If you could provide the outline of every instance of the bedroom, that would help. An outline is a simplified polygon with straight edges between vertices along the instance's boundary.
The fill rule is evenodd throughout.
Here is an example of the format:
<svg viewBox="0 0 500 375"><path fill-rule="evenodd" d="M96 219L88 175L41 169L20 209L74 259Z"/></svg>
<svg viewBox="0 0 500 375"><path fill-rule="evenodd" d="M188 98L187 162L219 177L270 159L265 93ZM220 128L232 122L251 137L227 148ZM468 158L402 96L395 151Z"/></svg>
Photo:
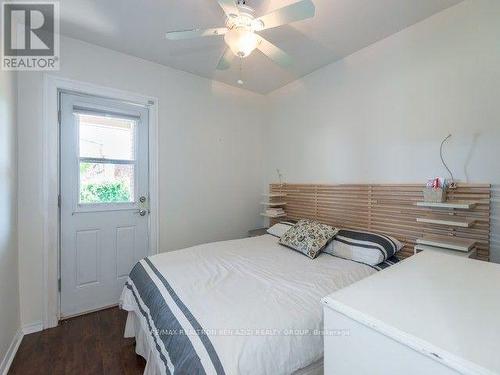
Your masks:
<svg viewBox="0 0 500 375"><path fill-rule="evenodd" d="M350 373L365 373L346 358L361 353L347 346L341 329L362 330L336 316L339 336L297 335L293 328L322 328L325 313L339 313L320 301L345 286L337 295L375 286L403 272L404 290L392 290L396 314L418 307L449 314L429 325L439 334L426 331L426 316L413 315L395 327L429 344L426 354L386 333L409 356L394 363L393 373L406 372L499 373L500 366L492 348L498 347L500 336L489 336L481 327L498 327L498 290L493 289L500 261L500 226L498 216L500 116L498 97L500 82L500 2L493 0L317 0L307 1L247 0L245 6L254 8L256 18L297 3L304 4L279 19L285 24L255 33L285 52L256 49L244 58L229 55L229 67L217 68L231 41L220 35L178 40L166 39L166 32L223 26L236 3L215 0L163 1L110 1L64 0L54 5L53 33L38 31L36 15L30 29L19 28L8 38L2 37L0 189L7 201L0 220L0 373L143 373L147 365L152 374L166 372L158 351L149 348L153 361L142 360L134 338L124 338L127 312L118 308L124 285L135 263L145 255L172 256L174 250L213 252L213 243L242 243L242 263L228 265L221 254L216 270L202 267L203 253L181 266L192 266L198 281L182 279L199 289L199 298L232 306L244 320L251 300L264 301L273 314L299 304L296 314L308 314L310 326L293 327L291 335L265 335L281 325L277 320L253 327L240 322L202 325L208 318L187 295L181 299L204 329L259 329L244 340L236 334L209 336L226 373L292 373L324 358L312 371L340 374L347 367ZM405 246L399 253L406 260L379 272L360 264L349 273L352 262L328 255L328 242L314 260L277 243L278 239L259 230L277 221L313 219L336 229L356 229L391 235ZM448 253L449 264L488 278L470 276L452 291L478 297L474 304L456 305L439 293L441 278L428 286L442 305L429 307L424 299L413 304L405 299L418 291L410 288L416 262L433 252L410 256L427 231L477 241L476 259L463 259ZM475 207L437 209L438 216L453 216L456 222L439 225L416 220L435 220L434 208L416 206L424 199L422 191L430 178L451 176L439 157L441 144L443 158L459 187L448 191L448 201L472 201ZM17 49L36 42L43 43L52 35L56 65L52 71L42 67L46 54L32 70L8 70L6 44L25 40ZM101 211L91 183L101 169L105 176L107 168L127 184ZM77 155L76 118L90 133L98 119L108 132L91 134L86 154ZM254 341L260 345L239 354L242 368L235 372L219 339L235 350ZM273 340L300 352L311 339L314 349L297 363L285 357L292 351L274 352ZM238 288L206 290L230 268L235 272ZM290 216L276 219L260 216L270 202ZM347 281L345 285L317 270L327 268L326 261ZM17 22L26 22L26 2L14 1ZM93 145L109 143L112 157L96 156ZM367 351L365 363L378 364L375 347L388 348L380 343ZM270 245L283 259L258 259ZM276 355L276 362L269 364L258 340L269 342L268 355ZM297 288L304 283L304 294L278 295L281 289ZM113 220L115 234L99 240L99 234ZM325 348L330 343L344 353L340 361ZM6 36L6 10L10 2L4 2L1 33ZM377 304L355 307L375 316ZM458 283L459 273L450 269L445 276ZM76 233L88 253L77 252ZM384 206L387 200L396 200L395 213ZM244 361L255 361L261 368L248 368ZM315 279L307 280L306 269L314 270ZM98 278L114 274L114 284ZM453 337L444 334L453 330L465 330ZM21 52L9 59L23 62ZM263 284L266 279L276 281L275 287ZM235 298L221 302L224 292ZM93 202L72 202L83 197ZM208 312L220 313L214 304ZM349 209L332 210L335 204ZM470 315L454 314L471 309ZM183 272L179 266L168 273ZM271 193L287 196L262 197Z"/></svg>

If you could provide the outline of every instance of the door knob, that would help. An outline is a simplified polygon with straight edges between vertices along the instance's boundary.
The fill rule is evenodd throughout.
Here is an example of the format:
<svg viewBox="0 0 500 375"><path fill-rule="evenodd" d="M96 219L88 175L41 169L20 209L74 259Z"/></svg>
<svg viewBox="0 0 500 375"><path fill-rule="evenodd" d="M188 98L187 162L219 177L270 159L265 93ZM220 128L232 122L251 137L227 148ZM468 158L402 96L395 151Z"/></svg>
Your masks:
<svg viewBox="0 0 500 375"><path fill-rule="evenodd" d="M139 208L138 212L140 216L144 216L149 213L149 208L147 203L147 197L143 195L139 197L139 201L138 208Z"/></svg>

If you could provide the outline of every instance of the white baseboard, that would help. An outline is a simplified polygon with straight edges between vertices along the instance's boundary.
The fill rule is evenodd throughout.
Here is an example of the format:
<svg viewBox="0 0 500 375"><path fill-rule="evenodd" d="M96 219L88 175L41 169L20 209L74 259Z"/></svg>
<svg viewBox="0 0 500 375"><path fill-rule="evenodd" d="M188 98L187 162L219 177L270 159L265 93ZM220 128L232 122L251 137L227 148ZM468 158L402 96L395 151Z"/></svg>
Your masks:
<svg viewBox="0 0 500 375"><path fill-rule="evenodd" d="M29 324L25 325L17 331L0 365L0 375L7 375L8 372L23 338L25 335L41 331L43 330L43 322L36 322Z"/></svg>
<svg viewBox="0 0 500 375"><path fill-rule="evenodd" d="M35 322L33 323L27 324L22 327L22 333L25 335L27 335L32 333L39 332L43 330L43 323L41 322Z"/></svg>
<svg viewBox="0 0 500 375"><path fill-rule="evenodd" d="M22 329L19 329L16 333L9 347L5 356L0 365L0 375L7 375L8 372L12 363L23 338L24 334Z"/></svg>

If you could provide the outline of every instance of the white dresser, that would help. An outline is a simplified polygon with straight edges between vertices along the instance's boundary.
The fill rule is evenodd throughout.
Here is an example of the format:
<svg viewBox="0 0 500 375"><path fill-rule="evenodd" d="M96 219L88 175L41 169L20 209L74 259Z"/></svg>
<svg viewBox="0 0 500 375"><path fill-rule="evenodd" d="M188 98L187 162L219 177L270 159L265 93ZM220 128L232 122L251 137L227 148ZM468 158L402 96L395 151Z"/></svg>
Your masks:
<svg viewBox="0 0 500 375"><path fill-rule="evenodd" d="M457 374L500 374L500 265L432 252L422 252L387 269L328 296L322 300L324 305L325 349L324 354L325 374Z"/></svg>

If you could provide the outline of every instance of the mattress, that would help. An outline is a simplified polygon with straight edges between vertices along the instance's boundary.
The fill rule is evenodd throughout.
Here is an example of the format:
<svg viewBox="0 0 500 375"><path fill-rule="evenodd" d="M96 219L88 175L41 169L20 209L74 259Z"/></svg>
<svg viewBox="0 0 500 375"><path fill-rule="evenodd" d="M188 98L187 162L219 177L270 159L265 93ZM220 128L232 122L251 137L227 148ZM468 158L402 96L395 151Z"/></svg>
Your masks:
<svg viewBox="0 0 500 375"><path fill-rule="evenodd" d="M150 346L150 332L143 326L140 312L134 310L128 312L125 330L125 337L131 338L135 338L135 350L137 354L141 356L146 360L146 364L143 375L155 375L164 373L164 365L160 362L156 360L157 354L154 346ZM324 368L323 358L322 358L293 373L293 375L324 375L323 367Z"/></svg>
<svg viewBox="0 0 500 375"><path fill-rule="evenodd" d="M121 297L121 307L129 312L126 330L126 336L136 336L138 353L147 359L146 374L167 374L178 373L201 374L293 374L319 363L323 356L323 343L321 298L376 272L376 268L324 254L313 260L300 253L279 245L276 236L264 236L206 244L182 250L160 254L141 260L131 272ZM345 334L341 331L324 334Z"/></svg>

